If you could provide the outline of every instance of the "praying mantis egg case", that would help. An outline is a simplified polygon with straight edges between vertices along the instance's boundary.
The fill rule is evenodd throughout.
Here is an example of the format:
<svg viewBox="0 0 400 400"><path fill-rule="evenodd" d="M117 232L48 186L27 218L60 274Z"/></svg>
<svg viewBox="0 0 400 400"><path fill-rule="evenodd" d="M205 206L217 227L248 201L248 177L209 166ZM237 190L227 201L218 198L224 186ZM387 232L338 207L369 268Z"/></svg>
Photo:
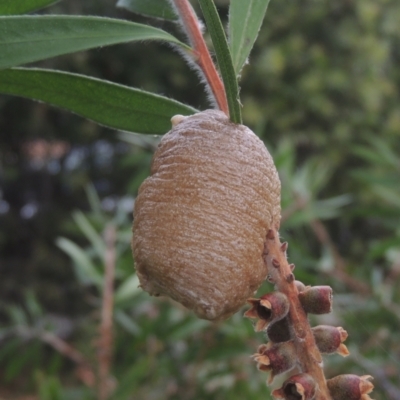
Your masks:
<svg viewBox="0 0 400 400"><path fill-rule="evenodd" d="M233 123L220 111L208 110L188 117L177 116L172 119L173 127L162 139L154 155L150 175L142 184L135 202L132 247L137 271L141 287L150 294L168 296L192 310L201 318L211 320L225 319L237 311L258 288L268 274L262 258L263 247L267 231L271 228L278 228L280 221L280 181L271 156L262 141L247 127Z"/></svg>

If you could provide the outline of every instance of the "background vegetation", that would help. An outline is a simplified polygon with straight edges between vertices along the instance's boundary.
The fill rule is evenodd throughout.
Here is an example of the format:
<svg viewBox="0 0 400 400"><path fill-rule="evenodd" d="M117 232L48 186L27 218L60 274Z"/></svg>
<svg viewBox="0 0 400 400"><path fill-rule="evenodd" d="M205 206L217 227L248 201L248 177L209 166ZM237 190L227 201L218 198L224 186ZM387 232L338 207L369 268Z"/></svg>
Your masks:
<svg viewBox="0 0 400 400"><path fill-rule="evenodd" d="M264 376L249 358L263 339L239 313L226 322L216 324L196 319L191 313L165 299L152 298L138 289L129 247L131 214L135 193L148 172L151 155L158 138L115 132L53 107L10 96L0 96L0 399L93 399L98 397L97 367L104 354L99 354L100 322L106 249L116 251L113 357L106 386L113 390L112 399L208 399L269 399ZM244 121L265 141L277 164L282 182L283 221L280 235L289 242L289 257L296 265L296 277L307 284L328 284L334 288L334 312L315 321L342 326L348 331L351 356L345 359L335 355L325 359L327 377L340 373L372 374L375 378L375 400L400 399L400 123L400 3L396 0L296 0L271 1L260 36L242 77L241 94ZM208 105L197 77L171 49L164 45L135 43L108 47L47 60L36 65L82 73L160 93L204 110ZM143 22L147 20L116 7L114 0L88 1L69 0L58 3L43 12L110 16ZM226 19L228 1L217 1L222 17ZM158 20L152 20L153 26L175 28ZM106 230L115 233L115 239L105 241ZM266 283L258 293L272 290Z"/></svg>

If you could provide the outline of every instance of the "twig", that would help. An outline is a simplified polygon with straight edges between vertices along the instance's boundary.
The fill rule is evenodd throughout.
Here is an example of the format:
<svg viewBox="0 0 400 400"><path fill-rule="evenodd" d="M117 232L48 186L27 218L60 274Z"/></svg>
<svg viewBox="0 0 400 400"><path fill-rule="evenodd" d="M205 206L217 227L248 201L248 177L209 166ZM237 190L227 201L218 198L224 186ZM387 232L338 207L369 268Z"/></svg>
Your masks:
<svg viewBox="0 0 400 400"><path fill-rule="evenodd" d="M331 238L327 230L321 221L317 219L315 219L310 222L310 225L315 235L321 244L325 245L328 248L332 255L335 263L335 269L331 274L337 279L338 279L344 283L353 290L364 295L371 294L371 290L368 285L352 277L346 273L345 263L338 250Z"/></svg>
<svg viewBox="0 0 400 400"><path fill-rule="evenodd" d="M39 338L45 343L49 345L54 349L67 358L73 361L78 364L89 364L81 353L73 347L60 338L54 334L50 332L44 332L39 334Z"/></svg>
<svg viewBox="0 0 400 400"><path fill-rule="evenodd" d="M106 245L105 254L105 270L101 319L100 334L100 338L98 342L98 360L99 364L98 371L98 400L107 400L112 390L112 380L110 376L113 348L113 333L112 329L113 325L113 287L115 272L115 266L116 258L115 249L116 231L114 226L110 225L105 230L104 236Z"/></svg>
<svg viewBox="0 0 400 400"><path fill-rule="evenodd" d="M50 346L58 352L67 358L71 360L77 364L77 372L78 376L82 381L85 384L90 387L93 387L95 380L95 374L87 359L79 351L69 344L51 332L42 332L38 334L38 338L42 341Z"/></svg>
<svg viewBox="0 0 400 400"><path fill-rule="evenodd" d="M335 263L333 272L328 273L345 284L354 291L364 295L371 295L371 290L368 285L353 278L346 272L345 262L337 249L337 248L324 225L319 219L314 219L309 223L316 237L320 243L328 248L332 255ZM281 222L285 221L294 213L303 209L308 205L308 201L296 193L294 193L295 200L293 204L282 212Z"/></svg>
<svg viewBox="0 0 400 400"><path fill-rule="evenodd" d="M294 276L291 267L287 261L285 248L279 240L279 233L275 230L269 230L265 244L265 248L263 257L268 269L269 274L271 281L275 284L278 291L286 295L290 303L289 316L289 321L293 331L292 337L295 346L298 364L302 371L307 373L312 376L318 389L315 395L315 400L330 400L331 398L326 382L322 366L322 358L317 346L306 314L300 302Z"/></svg>
<svg viewBox="0 0 400 400"><path fill-rule="evenodd" d="M188 0L172 0L181 19L184 29L188 36L191 45L194 51L195 60L204 74L214 96L218 106L228 117L229 115L229 110L224 86L215 66L203 37L198 19L193 9Z"/></svg>

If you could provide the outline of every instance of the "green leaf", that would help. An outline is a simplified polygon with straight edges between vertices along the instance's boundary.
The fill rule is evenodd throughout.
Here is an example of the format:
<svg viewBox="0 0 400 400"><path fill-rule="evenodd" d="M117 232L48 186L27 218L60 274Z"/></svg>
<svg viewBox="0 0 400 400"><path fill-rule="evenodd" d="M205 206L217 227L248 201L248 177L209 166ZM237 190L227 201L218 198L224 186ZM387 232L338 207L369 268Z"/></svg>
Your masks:
<svg viewBox="0 0 400 400"><path fill-rule="evenodd" d="M40 9L46 7L59 1L60 0L1 0L0 5L0 15L15 15L22 14Z"/></svg>
<svg viewBox="0 0 400 400"><path fill-rule="evenodd" d="M10 359L15 358L15 355L21 347L21 340L22 339L18 338L14 333L9 340L3 342L1 347L0 348L0 362L3 364L8 363L6 362Z"/></svg>
<svg viewBox="0 0 400 400"><path fill-rule="evenodd" d="M226 92L230 116L231 121L235 123L242 123L239 95L239 90L230 52L223 27L213 0L198 0L205 19L213 44Z"/></svg>
<svg viewBox="0 0 400 400"><path fill-rule="evenodd" d="M31 69L18 68L0 71L0 93L15 95L38 100L63 108L111 128L150 134L165 134L171 127L170 117L177 114L188 115L193 114L196 110L178 102L161 96L120 85L110 82L75 74L39 69Z"/></svg>
<svg viewBox="0 0 400 400"><path fill-rule="evenodd" d="M97 192L93 184L91 183L86 186L85 190L91 210L97 219L100 220L105 223L105 221L103 221L103 216L101 206L101 202Z"/></svg>
<svg viewBox="0 0 400 400"><path fill-rule="evenodd" d="M188 318L176 324L168 330L165 334L165 339L175 341L181 340L186 338L196 333L198 333L203 329L210 326L209 321L204 321L206 320Z"/></svg>
<svg viewBox="0 0 400 400"><path fill-rule="evenodd" d="M133 318L126 313L121 310L117 308L114 312L114 317L115 321L119 323L119 325L123 327L126 331L135 336L137 336L141 333L141 329L139 325L135 322Z"/></svg>
<svg viewBox="0 0 400 400"><path fill-rule="evenodd" d="M178 18L171 5L168 0L118 0L116 7L124 8L135 13L147 16L165 19L170 20L177 20Z"/></svg>
<svg viewBox="0 0 400 400"><path fill-rule="evenodd" d="M132 393L137 392L139 388L143 385L145 378L151 374L152 361L150 357L142 357L137 359L129 369L124 369L124 372L120 375L118 384L116 389L113 395L113 399L128 399L132 397Z"/></svg>
<svg viewBox="0 0 400 400"><path fill-rule="evenodd" d="M90 222L83 212L79 211L75 211L72 215L75 222L83 233L85 237L89 240L96 251L96 253L100 260L104 260L105 249L105 245L104 241Z"/></svg>
<svg viewBox="0 0 400 400"><path fill-rule="evenodd" d="M229 15L229 42L234 68L237 75L239 75L248 57L256 39L261 26L270 0L231 0Z"/></svg>
<svg viewBox="0 0 400 400"><path fill-rule="evenodd" d="M6 310L9 314L10 318L12 321L14 325L21 326L28 325L28 320L27 316L25 312L21 307L12 305Z"/></svg>
<svg viewBox="0 0 400 400"><path fill-rule="evenodd" d="M27 369L28 365L33 363L39 361L40 357L40 352L43 351L41 344L38 342L34 342L29 346L25 346L7 363L3 377L4 382L9 382L22 372L22 369Z"/></svg>
<svg viewBox="0 0 400 400"><path fill-rule="evenodd" d="M101 287L103 282L102 276L88 256L86 252L73 242L66 238L58 238L56 242L57 246L70 256L75 263L77 276L82 284L94 284Z"/></svg>
<svg viewBox="0 0 400 400"><path fill-rule="evenodd" d="M117 304L122 303L134 297L139 293L141 292L140 288L140 284L138 276L135 274L133 274L122 283L115 292L115 303Z"/></svg>
<svg viewBox="0 0 400 400"><path fill-rule="evenodd" d="M28 311L30 317L34 319L35 320L37 320L42 317L44 313L42 308L38 302L37 298L31 290L28 290L25 295L25 305Z"/></svg>
<svg viewBox="0 0 400 400"><path fill-rule="evenodd" d="M165 31L145 25L122 20L107 18L87 16L77 16L47 15L45 16L22 16L0 17L0 68L7 68L60 55L102 46L132 41L155 40L162 40L178 44L188 49L189 47Z"/></svg>

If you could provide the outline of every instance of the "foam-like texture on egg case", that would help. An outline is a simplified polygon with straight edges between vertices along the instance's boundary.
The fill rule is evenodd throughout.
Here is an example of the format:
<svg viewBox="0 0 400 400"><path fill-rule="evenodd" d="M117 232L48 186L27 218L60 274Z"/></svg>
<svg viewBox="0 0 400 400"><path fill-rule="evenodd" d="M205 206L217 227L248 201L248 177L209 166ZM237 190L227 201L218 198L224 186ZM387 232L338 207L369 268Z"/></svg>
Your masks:
<svg viewBox="0 0 400 400"><path fill-rule="evenodd" d="M268 271L261 258L267 229L280 227L280 181L272 159L263 142L247 127L231 123L222 111L208 110L189 117L175 119L176 125L163 138L154 155L150 175L140 187L134 210L133 240L132 245L137 272L143 289L153 295L166 295L194 311L200 318L215 320L227 318L239 309L248 297L252 296L266 277Z"/></svg>

